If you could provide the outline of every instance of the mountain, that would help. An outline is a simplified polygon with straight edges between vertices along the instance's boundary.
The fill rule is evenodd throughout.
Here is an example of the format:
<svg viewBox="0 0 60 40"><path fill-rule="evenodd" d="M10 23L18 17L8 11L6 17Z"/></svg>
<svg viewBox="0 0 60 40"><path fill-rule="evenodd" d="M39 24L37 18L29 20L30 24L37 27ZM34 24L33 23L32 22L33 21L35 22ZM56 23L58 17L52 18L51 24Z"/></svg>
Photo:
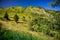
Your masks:
<svg viewBox="0 0 60 40"><path fill-rule="evenodd" d="M19 39L24 40L60 40L60 11L48 10L45 9L41 7L36 7L30 6L26 8L24 8L20 6L15 6L17 7L4 8L0 10L0 31L1 29L0 33L1 33L0 39L3 40L21 40Z"/></svg>

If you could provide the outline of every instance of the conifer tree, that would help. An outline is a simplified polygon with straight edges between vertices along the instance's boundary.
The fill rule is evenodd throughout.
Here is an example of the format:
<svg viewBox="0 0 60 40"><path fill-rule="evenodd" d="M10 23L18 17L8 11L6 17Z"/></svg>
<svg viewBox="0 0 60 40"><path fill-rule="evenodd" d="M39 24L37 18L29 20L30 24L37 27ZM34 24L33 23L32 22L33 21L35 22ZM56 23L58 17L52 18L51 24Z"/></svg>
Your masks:
<svg viewBox="0 0 60 40"><path fill-rule="evenodd" d="M17 14L15 14L14 19L17 24L18 22L18 20L19 18Z"/></svg>
<svg viewBox="0 0 60 40"><path fill-rule="evenodd" d="M4 16L5 19L8 20L9 20L9 17L7 11Z"/></svg>

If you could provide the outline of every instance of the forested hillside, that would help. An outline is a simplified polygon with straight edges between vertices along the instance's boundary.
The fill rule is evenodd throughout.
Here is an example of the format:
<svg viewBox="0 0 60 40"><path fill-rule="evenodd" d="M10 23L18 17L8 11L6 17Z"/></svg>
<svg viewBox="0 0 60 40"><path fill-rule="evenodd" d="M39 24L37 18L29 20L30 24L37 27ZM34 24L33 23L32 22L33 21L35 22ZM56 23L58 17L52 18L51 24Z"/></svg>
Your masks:
<svg viewBox="0 0 60 40"><path fill-rule="evenodd" d="M48 10L45 9L41 7L36 7L30 6L26 8L24 8L20 6L15 6L17 7L4 8L0 8L0 40L60 40L60 11Z"/></svg>

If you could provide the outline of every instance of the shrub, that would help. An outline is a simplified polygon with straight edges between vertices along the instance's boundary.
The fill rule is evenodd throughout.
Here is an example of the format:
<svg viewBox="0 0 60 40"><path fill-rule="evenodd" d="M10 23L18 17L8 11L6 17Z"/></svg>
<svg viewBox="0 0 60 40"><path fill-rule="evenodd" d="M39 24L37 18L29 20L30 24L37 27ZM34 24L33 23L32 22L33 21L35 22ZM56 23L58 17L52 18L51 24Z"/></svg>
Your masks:
<svg viewBox="0 0 60 40"><path fill-rule="evenodd" d="M25 18L25 16L23 16L22 20L25 21L26 21Z"/></svg>
<svg viewBox="0 0 60 40"><path fill-rule="evenodd" d="M31 29L32 31L36 31L36 32L40 30L38 30L39 26L36 24L37 25L33 25Z"/></svg>
<svg viewBox="0 0 60 40"><path fill-rule="evenodd" d="M58 33L57 35L56 33L55 40L60 40L60 34Z"/></svg>

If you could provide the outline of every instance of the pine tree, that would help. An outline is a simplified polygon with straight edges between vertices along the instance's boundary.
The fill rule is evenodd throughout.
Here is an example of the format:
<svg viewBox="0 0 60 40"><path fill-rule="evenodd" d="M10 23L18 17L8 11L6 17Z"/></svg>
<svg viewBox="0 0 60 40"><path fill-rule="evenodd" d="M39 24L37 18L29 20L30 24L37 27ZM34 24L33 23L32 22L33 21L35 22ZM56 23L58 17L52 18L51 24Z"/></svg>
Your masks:
<svg viewBox="0 0 60 40"><path fill-rule="evenodd" d="M19 18L17 14L15 14L14 19L17 24L18 22L18 20Z"/></svg>
<svg viewBox="0 0 60 40"><path fill-rule="evenodd" d="M5 19L8 20L9 20L9 17L7 11L4 16Z"/></svg>

